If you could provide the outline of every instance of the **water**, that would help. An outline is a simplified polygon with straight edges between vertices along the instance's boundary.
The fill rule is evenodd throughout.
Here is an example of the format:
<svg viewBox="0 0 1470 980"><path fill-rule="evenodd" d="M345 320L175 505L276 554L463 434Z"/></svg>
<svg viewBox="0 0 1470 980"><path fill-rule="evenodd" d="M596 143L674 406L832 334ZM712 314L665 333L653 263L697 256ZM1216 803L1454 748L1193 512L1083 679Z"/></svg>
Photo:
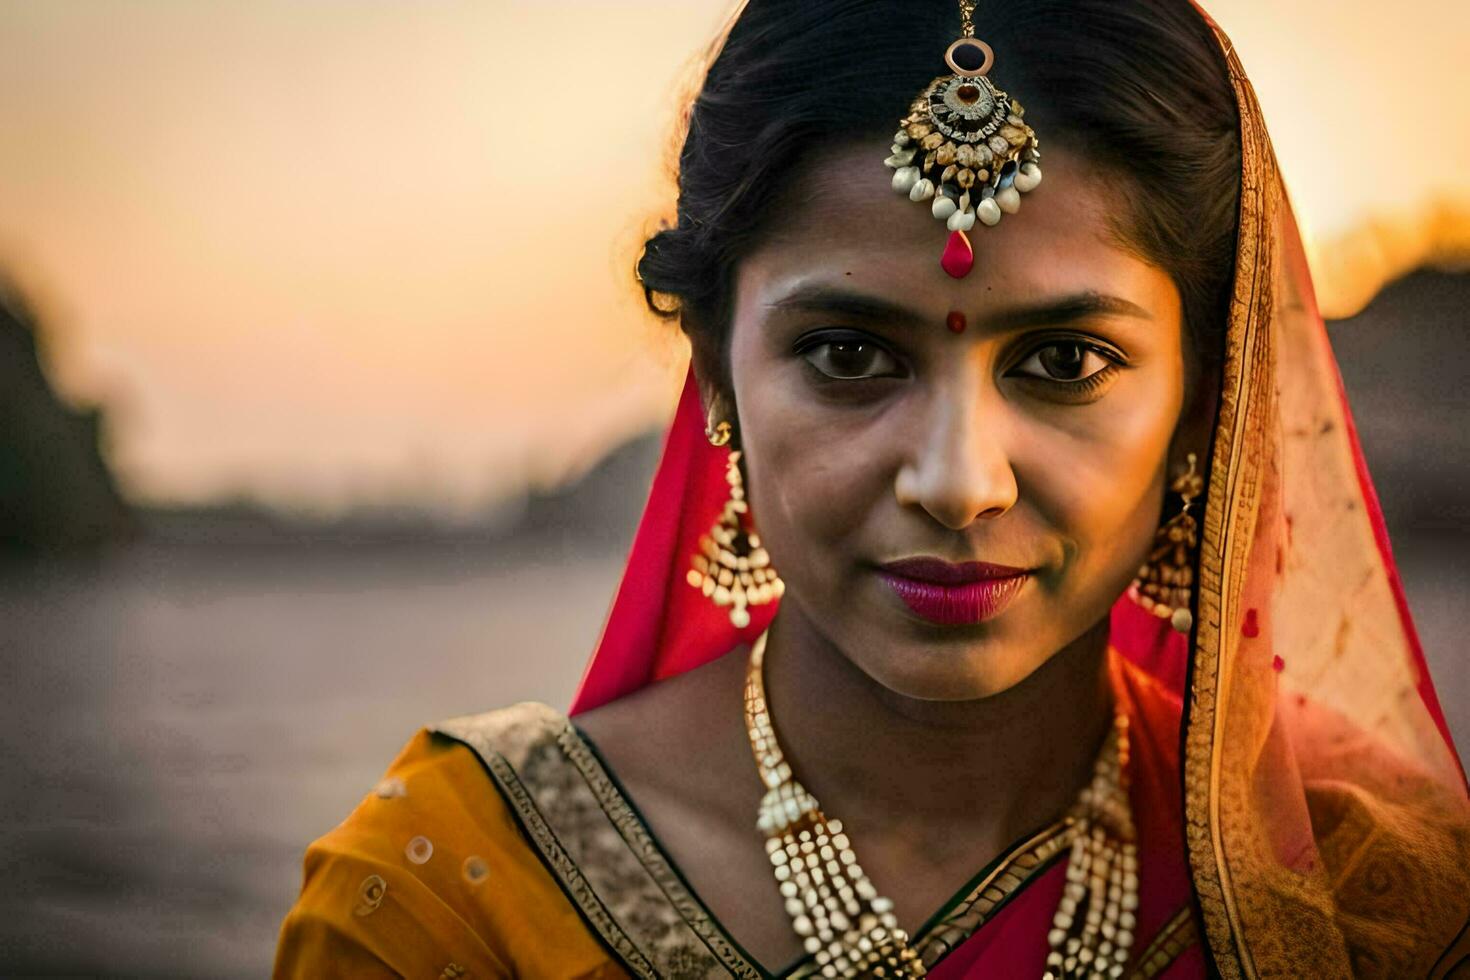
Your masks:
<svg viewBox="0 0 1470 980"><path fill-rule="evenodd" d="M0 587L0 810L0 963L7 975L34 973L136 976L257 977L268 974L279 924L299 888L303 847L347 815L418 727L441 718L533 698L564 708L597 636L620 571L621 556L564 562L439 546L219 549L141 546L96 565L48 564Z"/></svg>

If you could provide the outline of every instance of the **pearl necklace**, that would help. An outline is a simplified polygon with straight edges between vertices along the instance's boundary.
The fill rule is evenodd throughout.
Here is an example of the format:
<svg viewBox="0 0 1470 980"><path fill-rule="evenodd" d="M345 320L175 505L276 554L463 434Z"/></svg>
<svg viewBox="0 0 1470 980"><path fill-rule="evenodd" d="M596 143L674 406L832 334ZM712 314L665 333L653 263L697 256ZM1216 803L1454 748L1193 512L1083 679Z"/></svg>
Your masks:
<svg viewBox="0 0 1470 980"><path fill-rule="evenodd" d="M744 692L745 721L759 774L767 790L758 809L757 827L766 837L766 849L792 925L824 977L924 977L927 969L895 917L892 901L878 893L859 864L840 820L826 818L815 798L794 777L775 736L764 690L763 660L768 631L761 634L751 649ZM1048 935L1049 951L1043 980L1121 977L1133 940L1138 885L1135 834L1127 796L1128 722L1121 710L1095 764L1093 778L1064 818L1073 835L1064 891Z"/></svg>

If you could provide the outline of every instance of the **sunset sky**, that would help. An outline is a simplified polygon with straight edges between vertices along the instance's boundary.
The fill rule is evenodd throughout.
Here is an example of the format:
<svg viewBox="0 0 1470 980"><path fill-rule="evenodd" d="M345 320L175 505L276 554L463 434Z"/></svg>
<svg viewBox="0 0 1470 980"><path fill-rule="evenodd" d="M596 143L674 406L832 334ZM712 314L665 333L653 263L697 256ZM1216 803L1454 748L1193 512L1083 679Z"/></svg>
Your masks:
<svg viewBox="0 0 1470 980"><path fill-rule="evenodd" d="M323 514L358 504L401 502L464 515L526 485L571 475L623 438L668 419L685 364L672 327L644 315L629 270L643 236L670 208L671 132L699 54L732 9L726 0L520 0L0 0L0 262L35 301L47 324L47 369L69 398L109 408L112 461L128 494L139 501L194 502L241 494ZM1364 304L1381 281L1429 258L1450 261L1470 256L1470 105L1464 97L1464 53L1470 45L1470 2L1403 0L1389 10L1366 0L1215 0L1208 8L1233 37L1260 95L1312 252L1325 308L1342 315ZM588 134L564 136L567 105Z"/></svg>

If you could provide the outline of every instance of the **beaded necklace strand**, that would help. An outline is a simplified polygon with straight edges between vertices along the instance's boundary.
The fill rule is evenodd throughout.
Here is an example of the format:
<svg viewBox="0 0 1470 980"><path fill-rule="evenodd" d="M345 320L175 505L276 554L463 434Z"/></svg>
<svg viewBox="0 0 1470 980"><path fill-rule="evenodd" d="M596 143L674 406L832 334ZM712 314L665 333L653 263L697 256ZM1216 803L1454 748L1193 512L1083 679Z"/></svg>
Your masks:
<svg viewBox="0 0 1470 980"><path fill-rule="evenodd" d="M861 868L840 820L827 818L814 797L794 777L775 735L764 690L763 660L768 630L752 645L744 692L745 723L760 777L767 790L758 809L757 827L766 837L766 848L791 924L824 977L924 977L927 969L894 914L892 901L878 893ZM1048 934L1049 951L1043 980L1109 980L1123 976L1133 939L1138 896L1136 837L1127 795L1128 723L1125 713L1116 711L1112 729L1095 764L1093 778L1064 818L1074 831L1066 874L1066 886Z"/></svg>

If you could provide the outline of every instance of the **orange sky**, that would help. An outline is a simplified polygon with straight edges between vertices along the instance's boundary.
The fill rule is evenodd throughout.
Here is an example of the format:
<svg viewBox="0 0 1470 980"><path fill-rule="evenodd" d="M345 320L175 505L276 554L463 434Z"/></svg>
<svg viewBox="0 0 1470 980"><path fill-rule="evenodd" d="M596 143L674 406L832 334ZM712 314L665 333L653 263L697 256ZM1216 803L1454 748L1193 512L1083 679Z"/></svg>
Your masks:
<svg viewBox="0 0 1470 980"><path fill-rule="evenodd" d="M130 495L144 501L197 501L244 491L278 504L329 513L350 504L408 502L462 515L521 485L576 471L617 440L668 418L684 366L672 329L643 315L628 272L642 236L672 202L665 171L678 89L692 60L729 12L726 0L515 2L427 0L0 0L0 119L0 259L34 295L53 329L47 365L64 392L111 408L112 461ZM1470 109L1463 96L1463 52L1470 41L1470 5L1459 0L1403 0L1387 13L1366 0L1217 0L1208 7L1233 37L1259 91L1307 235L1327 310L1350 313L1382 280L1434 253L1470 255ZM569 139L557 103L596 104L576 116L587 134Z"/></svg>

